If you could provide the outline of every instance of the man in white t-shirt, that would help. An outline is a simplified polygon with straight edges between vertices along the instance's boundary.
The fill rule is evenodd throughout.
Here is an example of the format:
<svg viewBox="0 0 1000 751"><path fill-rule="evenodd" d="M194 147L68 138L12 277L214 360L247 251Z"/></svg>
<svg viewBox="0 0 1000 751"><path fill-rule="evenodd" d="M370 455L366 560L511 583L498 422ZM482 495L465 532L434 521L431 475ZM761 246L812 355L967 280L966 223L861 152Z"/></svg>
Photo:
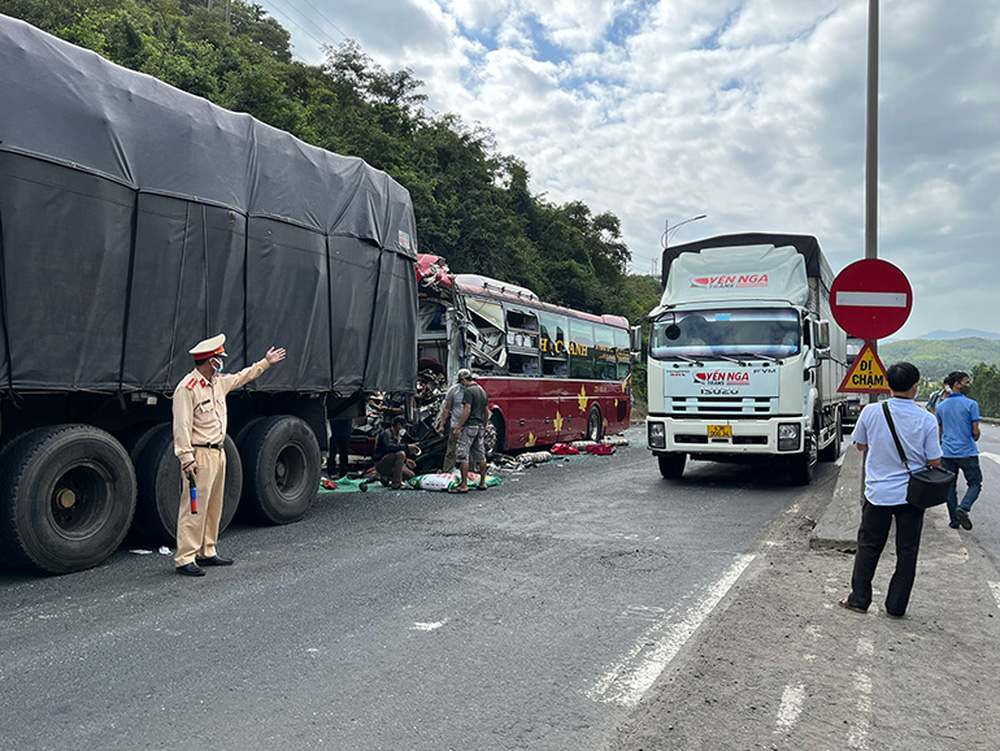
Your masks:
<svg viewBox="0 0 1000 751"><path fill-rule="evenodd" d="M880 403L866 405L860 416L852 436L859 450L866 452L865 471L865 499L849 596L839 602L842 607L858 612L866 612L872 601L872 582L879 559L886 543L893 518L896 522L896 568L889 585L885 603L887 614L902 618L907 607L914 579L924 511L906 502L909 474L899 455ZM910 471L918 471L926 465L940 467L942 454L935 417L914 402L919 387L919 371L913 364L902 362L892 365L887 372L887 380L892 396L888 404Z"/></svg>

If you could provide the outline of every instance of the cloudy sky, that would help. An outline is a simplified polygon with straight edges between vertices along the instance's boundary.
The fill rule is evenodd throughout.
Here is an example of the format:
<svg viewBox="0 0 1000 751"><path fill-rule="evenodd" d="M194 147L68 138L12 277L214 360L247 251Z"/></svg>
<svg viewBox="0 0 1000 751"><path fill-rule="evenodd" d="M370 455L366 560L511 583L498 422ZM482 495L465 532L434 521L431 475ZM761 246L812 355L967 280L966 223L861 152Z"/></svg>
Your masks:
<svg viewBox="0 0 1000 751"><path fill-rule="evenodd" d="M709 215L672 233L672 244L742 230L816 234L835 271L864 256L866 49L868 0L296 0L264 0L260 2L292 35L295 57L314 65L323 61L322 46L351 38L387 69L411 68L424 83L430 108L488 126L496 135L500 150L527 162L533 191L556 203L580 199L597 212L609 210L621 218L636 273L651 273L664 227L704 213ZM911 280L915 299L910 320L894 338L917 337L937 329L976 328L1000 333L1000 247L1000 0L882 0L878 256L901 267Z"/></svg>

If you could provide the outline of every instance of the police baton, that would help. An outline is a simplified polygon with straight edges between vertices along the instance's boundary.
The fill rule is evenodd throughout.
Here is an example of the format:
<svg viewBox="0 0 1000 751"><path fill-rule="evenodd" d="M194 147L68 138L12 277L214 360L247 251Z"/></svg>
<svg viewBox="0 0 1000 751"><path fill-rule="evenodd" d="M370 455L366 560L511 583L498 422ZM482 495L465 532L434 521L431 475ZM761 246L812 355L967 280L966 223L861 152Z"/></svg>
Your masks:
<svg viewBox="0 0 1000 751"><path fill-rule="evenodd" d="M197 505L197 491L195 478L193 474L189 477L190 497L190 506L191 514L198 514Z"/></svg>

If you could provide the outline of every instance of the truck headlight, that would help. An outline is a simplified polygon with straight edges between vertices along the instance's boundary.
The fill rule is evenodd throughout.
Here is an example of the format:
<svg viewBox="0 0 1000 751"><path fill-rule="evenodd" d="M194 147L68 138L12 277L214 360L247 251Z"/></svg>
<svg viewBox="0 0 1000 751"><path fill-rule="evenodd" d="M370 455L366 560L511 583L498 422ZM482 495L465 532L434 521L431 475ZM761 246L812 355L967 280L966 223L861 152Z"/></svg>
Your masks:
<svg viewBox="0 0 1000 751"><path fill-rule="evenodd" d="M655 422L650 422L648 425L648 444L650 448L666 448L665 433L665 427L663 423Z"/></svg>
<svg viewBox="0 0 1000 751"><path fill-rule="evenodd" d="M800 428L799 424L793 423L779 423L778 428L778 447L779 451L788 451L798 449L799 445Z"/></svg>

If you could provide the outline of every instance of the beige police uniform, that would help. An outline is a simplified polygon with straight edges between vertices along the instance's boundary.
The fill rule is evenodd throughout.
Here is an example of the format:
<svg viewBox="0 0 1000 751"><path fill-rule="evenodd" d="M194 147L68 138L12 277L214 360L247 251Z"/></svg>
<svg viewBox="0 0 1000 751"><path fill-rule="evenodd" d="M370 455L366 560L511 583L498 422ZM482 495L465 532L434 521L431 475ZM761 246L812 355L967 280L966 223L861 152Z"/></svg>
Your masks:
<svg viewBox="0 0 1000 751"><path fill-rule="evenodd" d="M183 471L183 494L180 500L177 530L177 551L174 559L176 566L184 566L198 559L215 557L223 503L226 462L224 444L228 421L226 394L259 377L269 366L267 360L263 359L235 374L217 374L208 379L195 369L180 381L173 394L173 423L174 451L182 468L193 460L197 461L197 514L191 514L188 477ZM223 356L224 334L200 343L190 351L199 358L206 356Z"/></svg>

